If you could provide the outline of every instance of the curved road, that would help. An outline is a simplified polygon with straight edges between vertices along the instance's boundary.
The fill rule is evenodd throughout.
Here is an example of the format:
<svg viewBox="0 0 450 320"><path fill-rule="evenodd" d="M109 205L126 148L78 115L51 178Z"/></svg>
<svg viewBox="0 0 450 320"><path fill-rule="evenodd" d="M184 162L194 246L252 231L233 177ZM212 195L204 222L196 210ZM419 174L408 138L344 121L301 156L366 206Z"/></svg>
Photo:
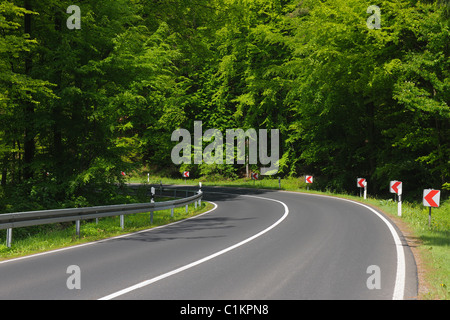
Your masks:
<svg viewBox="0 0 450 320"><path fill-rule="evenodd" d="M218 188L204 188L204 200L213 202L217 207L206 214L168 226L43 254L0 262L0 299L165 299L201 300L233 299L246 300L273 299L414 299L417 295L417 272L414 258L401 233L380 213L356 202L323 196L279 191ZM73 264L79 267L81 289L68 289L67 282L71 275L67 268Z"/></svg>

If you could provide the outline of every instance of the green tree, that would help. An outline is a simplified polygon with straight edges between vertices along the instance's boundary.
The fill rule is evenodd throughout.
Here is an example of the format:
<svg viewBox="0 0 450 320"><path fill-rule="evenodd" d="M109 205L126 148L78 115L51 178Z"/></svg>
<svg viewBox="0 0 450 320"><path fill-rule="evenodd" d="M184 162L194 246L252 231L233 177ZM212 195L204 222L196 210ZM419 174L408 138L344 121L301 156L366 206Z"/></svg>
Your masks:
<svg viewBox="0 0 450 320"><path fill-rule="evenodd" d="M23 178L30 178L34 169L35 139L38 130L34 115L35 111L40 105L41 101L55 97L50 82L34 77L31 73L32 62L31 57L37 50L37 41L31 37L31 17L38 14L33 11L16 5L9 1L1 1L0 6L0 109L0 121L2 125L1 138L2 166L2 185L6 184L8 174L13 181L19 181ZM25 5L30 7L29 3L25 0Z"/></svg>
<svg viewBox="0 0 450 320"><path fill-rule="evenodd" d="M375 193L385 189L386 180L407 176L407 180L417 191L421 186L424 177L436 170L440 171L442 181L448 178L447 148L449 142L442 135L447 126L448 92L448 26L441 17L442 10L433 4L411 3L407 1L384 1L380 3L382 21L381 29L369 30L366 25L367 13L367 3L363 1L304 2L296 9L297 15L292 14L292 24L298 28L290 39L294 55L280 71L290 88L285 101L297 118L292 123L288 140L297 146L296 158L300 159L300 170L312 170L323 177L324 185L331 188L352 190L357 175L367 176ZM437 132L433 135L435 152L430 151L429 139L421 139L416 134L424 130ZM430 115L423 112L423 108L441 114L437 126L426 120ZM405 79L423 77L418 87ZM411 110L412 104L422 103L421 112ZM421 152L430 152L418 157ZM424 160L420 164L415 160Z"/></svg>

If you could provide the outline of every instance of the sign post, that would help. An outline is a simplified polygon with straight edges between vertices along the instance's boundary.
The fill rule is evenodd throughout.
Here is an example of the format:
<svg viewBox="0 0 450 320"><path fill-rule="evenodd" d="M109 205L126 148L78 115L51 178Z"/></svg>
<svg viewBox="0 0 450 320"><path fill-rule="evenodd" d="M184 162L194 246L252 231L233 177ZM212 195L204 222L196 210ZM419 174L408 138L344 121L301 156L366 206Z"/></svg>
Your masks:
<svg viewBox="0 0 450 320"><path fill-rule="evenodd" d="M364 199L368 198L367 197L367 180L364 178L357 178L357 187L362 188L364 188ZM361 196L361 191L360 194Z"/></svg>
<svg viewBox="0 0 450 320"><path fill-rule="evenodd" d="M429 207L429 228L431 225L431 211L432 207L439 207L440 201L440 190L428 189L424 189L423 196L423 205Z"/></svg>
<svg viewBox="0 0 450 320"><path fill-rule="evenodd" d="M183 176L185 179L185 184L186 182L186 178L190 177L189 176L189 171L185 171L183 172Z"/></svg>
<svg viewBox="0 0 450 320"><path fill-rule="evenodd" d="M202 189L202 182L199 182L199 189L198 193L201 194L202 192L201 187ZM198 201L198 205L201 206L201 197ZM197 204L197 202L194 203Z"/></svg>
<svg viewBox="0 0 450 320"><path fill-rule="evenodd" d="M394 180L395 181L390 181L390 192L398 195L398 216L401 216L402 214L402 183L403 182Z"/></svg>
<svg viewBox="0 0 450 320"><path fill-rule="evenodd" d="M309 184L312 184L313 182L313 176L311 175L306 175L305 177L305 181L307 185L307 190L309 190Z"/></svg>
<svg viewBox="0 0 450 320"><path fill-rule="evenodd" d="M255 172L251 173L251 178L254 182L254 186L255 185L255 181L258 180L259 176L258 173L253 173Z"/></svg>
<svg viewBox="0 0 450 320"><path fill-rule="evenodd" d="M151 203L154 203L155 188L153 187L151 187ZM150 214L150 221L152 225L153 222L153 211L151 211Z"/></svg>

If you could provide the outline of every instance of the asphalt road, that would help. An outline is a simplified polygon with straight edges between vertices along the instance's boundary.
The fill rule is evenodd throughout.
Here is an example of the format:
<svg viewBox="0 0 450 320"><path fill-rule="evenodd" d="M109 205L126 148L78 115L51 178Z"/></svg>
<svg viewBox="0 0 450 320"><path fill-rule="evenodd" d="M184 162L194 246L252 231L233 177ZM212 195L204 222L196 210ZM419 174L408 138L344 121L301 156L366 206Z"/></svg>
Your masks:
<svg viewBox="0 0 450 320"><path fill-rule="evenodd" d="M414 258L400 231L381 214L358 203L330 197L278 191L242 189L204 188L204 199L218 206L206 214L168 226L58 251L0 262L0 299L168 299L199 300L234 299L247 300L272 299L276 300L307 299L414 299L417 295L417 272ZM69 289L67 283L72 274L67 270L72 265L79 266L80 288Z"/></svg>

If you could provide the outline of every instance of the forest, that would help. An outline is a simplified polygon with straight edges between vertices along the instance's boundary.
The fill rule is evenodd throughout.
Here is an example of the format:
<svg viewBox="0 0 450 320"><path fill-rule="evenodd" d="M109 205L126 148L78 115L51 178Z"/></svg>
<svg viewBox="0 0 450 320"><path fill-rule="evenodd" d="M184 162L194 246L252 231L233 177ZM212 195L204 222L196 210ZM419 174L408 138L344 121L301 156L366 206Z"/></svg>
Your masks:
<svg viewBox="0 0 450 320"><path fill-rule="evenodd" d="M299 177L305 174L314 175L315 188L342 192L355 190L357 176L369 180L372 194L388 193L389 180L403 180L405 196L419 202L424 188L442 189L445 198L450 191L450 2L445 0L134 0L0 0L0 211L20 211L71 206L107 204L115 184L124 182L123 172L142 172L177 177L187 169L193 178L211 176L232 179L246 175L246 164L172 163L171 152L176 144L170 137L180 127L194 133L194 122L201 121L205 131L211 127L225 133L227 129L279 130L279 159L277 177ZM375 13L379 26L369 27ZM378 14L367 9L374 5L379 8ZM260 164L250 164L251 170L258 171Z"/></svg>

